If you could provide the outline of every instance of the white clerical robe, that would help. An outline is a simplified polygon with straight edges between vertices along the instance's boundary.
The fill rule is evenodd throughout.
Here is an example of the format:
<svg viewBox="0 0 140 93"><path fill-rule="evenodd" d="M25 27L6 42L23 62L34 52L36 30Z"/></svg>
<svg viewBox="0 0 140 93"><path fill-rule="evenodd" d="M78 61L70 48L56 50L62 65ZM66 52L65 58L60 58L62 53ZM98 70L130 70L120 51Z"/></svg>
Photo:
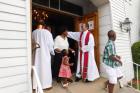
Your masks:
<svg viewBox="0 0 140 93"><path fill-rule="evenodd" d="M41 47L36 49L34 64L37 71L37 73L41 82L42 87L43 89L52 87L52 79L51 64L51 57L50 52L53 56L54 54L54 50L53 48L54 44L52 35L48 30L42 29L38 29L34 31L33 30L32 39L36 40L34 41L40 45L40 46ZM35 78L33 80L33 87L35 90L36 85Z"/></svg>
<svg viewBox="0 0 140 93"><path fill-rule="evenodd" d="M87 75L86 79L90 80L88 81L93 81L98 78L99 78L99 74L97 66L95 61L94 50L94 39L92 34L90 34L89 39L88 45L85 45L85 39L88 32L89 31L84 31L81 38L82 48L81 48L83 52L82 53L82 62L81 60L82 64L81 65L83 70L84 60L84 52L87 52L87 50L89 54L88 63ZM80 36L81 32L68 32L68 37L73 39L79 42L80 40ZM78 62L77 67L76 76L80 78L81 77L80 70L80 51L77 53L79 54L78 57Z"/></svg>

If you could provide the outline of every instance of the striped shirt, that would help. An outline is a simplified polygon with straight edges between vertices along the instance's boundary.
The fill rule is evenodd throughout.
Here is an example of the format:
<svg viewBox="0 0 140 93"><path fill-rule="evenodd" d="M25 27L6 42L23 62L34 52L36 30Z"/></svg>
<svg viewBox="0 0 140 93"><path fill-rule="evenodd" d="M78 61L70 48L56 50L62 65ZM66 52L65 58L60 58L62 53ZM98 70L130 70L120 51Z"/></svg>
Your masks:
<svg viewBox="0 0 140 93"><path fill-rule="evenodd" d="M106 45L104 50L103 61L105 64L113 68L118 67L118 63L117 65L118 62L114 61L108 57L112 56L116 56L116 50L114 42L111 40L109 40Z"/></svg>

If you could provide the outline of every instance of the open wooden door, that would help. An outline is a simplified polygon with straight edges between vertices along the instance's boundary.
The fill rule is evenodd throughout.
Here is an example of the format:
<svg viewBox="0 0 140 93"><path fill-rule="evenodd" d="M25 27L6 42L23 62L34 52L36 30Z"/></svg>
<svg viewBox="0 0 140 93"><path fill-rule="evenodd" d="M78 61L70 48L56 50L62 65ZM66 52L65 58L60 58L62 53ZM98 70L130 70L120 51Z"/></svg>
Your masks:
<svg viewBox="0 0 140 93"><path fill-rule="evenodd" d="M95 54L95 60L98 67L99 69L100 63L100 58L99 43L99 32L98 28L99 30L98 19L98 13L96 12L92 13L86 15L81 18L79 18L79 17L75 19L75 23L76 31L80 31L80 24L83 23L88 23L89 25L89 31L93 34L95 42L95 49L94 47L95 51L94 50Z"/></svg>

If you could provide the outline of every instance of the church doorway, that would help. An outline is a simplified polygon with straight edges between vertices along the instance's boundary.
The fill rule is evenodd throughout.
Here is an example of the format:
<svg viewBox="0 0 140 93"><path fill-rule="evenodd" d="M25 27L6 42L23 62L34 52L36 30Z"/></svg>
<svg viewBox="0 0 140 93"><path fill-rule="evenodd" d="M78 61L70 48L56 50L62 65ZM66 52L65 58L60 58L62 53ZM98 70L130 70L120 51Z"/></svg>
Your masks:
<svg viewBox="0 0 140 93"><path fill-rule="evenodd" d="M46 22L45 20L46 25L50 26L52 30L52 34L54 39L58 34L59 36L59 27L61 26L65 26L67 27L69 31L80 31L80 24L83 23L88 23L90 25L90 29L89 29L93 35L94 36L95 44L95 58L98 68L99 68L100 63L100 59L99 42L99 31L98 27L99 29L98 22L98 12L96 11L89 13L83 15L82 10L82 8L76 6L72 6L71 4L71 7L73 7L73 9L71 8L71 11L69 8L70 3L66 4L65 3L60 10L59 7L58 8L59 9L54 9L57 8L57 7L56 5L52 6L54 8L52 8L48 5L43 5L43 2L40 0L34 0L37 1L41 1L41 4L40 2L36 3L33 3L32 8L32 12L36 12L36 11L42 13L44 12L45 16L45 18ZM36 21L33 15L35 14L33 13L32 18L32 29L34 30L36 27ZM69 41L70 47L75 48L75 46L77 50L77 48L75 42L75 41L70 39ZM44 4L49 0L43 1L45 1ZM66 9L63 9L65 7ZM62 8L63 11L61 11ZM65 12L64 10L65 10L67 11ZM54 4L57 2L53 3ZM63 5L63 3L61 4Z"/></svg>
<svg viewBox="0 0 140 93"><path fill-rule="evenodd" d="M40 14L42 17L42 12L45 16L44 19L46 26L46 30L48 26L51 27L51 31L54 41L56 37L56 36L60 35L60 29L63 25L65 27L70 31L74 31L76 30L75 21L76 21L75 19L76 17L70 14L68 14L61 12L55 11L52 9L47 9L43 7L37 6L33 6L33 10L32 8L33 13L31 14L33 14L32 17L32 28L33 32L37 27L36 27L38 19L37 21L36 17L40 17L36 15L38 14L35 14L35 12L39 12L37 13ZM77 44L78 44L75 40L68 38L69 48L73 49L75 50L75 54L72 54L70 51L69 55L71 58L70 57L70 62L71 62L75 63L73 67L72 68L72 72L75 73L76 71L77 63L78 53L78 49ZM52 59L52 64L53 66L54 59Z"/></svg>
<svg viewBox="0 0 140 93"><path fill-rule="evenodd" d="M59 28L62 26L64 26L68 28L68 30L73 31L75 31L75 18L72 16L64 14L61 14L61 13L50 10L43 9L37 8L36 7L32 9L34 10L32 11L37 11L38 13L38 11L42 13L45 11L46 12L46 16L47 16L45 20L45 22L46 26L50 26L52 30L52 32L54 36L53 35L54 39L59 33ZM34 15L32 21L32 25L33 29L32 27L33 31L36 27L37 20L35 20Z"/></svg>

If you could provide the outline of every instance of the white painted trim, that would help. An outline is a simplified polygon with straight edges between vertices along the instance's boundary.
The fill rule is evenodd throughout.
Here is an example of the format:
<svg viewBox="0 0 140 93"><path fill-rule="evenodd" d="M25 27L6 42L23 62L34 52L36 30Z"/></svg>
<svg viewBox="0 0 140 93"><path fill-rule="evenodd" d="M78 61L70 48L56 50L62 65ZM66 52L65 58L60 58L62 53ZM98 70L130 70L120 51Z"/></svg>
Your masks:
<svg viewBox="0 0 140 93"><path fill-rule="evenodd" d="M27 55L28 69L28 79L29 89L29 93L32 93L32 85L31 80L32 82L31 77L31 73L32 59L31 46L31 31L32 33L31 28L31 17L32 19L31 14L31 6L32 2L31 4L32 0L26 0L26 12L27 16L26 14L27 22L26 20L27 24L27 27L26 25L27 29Z"/></svg>

